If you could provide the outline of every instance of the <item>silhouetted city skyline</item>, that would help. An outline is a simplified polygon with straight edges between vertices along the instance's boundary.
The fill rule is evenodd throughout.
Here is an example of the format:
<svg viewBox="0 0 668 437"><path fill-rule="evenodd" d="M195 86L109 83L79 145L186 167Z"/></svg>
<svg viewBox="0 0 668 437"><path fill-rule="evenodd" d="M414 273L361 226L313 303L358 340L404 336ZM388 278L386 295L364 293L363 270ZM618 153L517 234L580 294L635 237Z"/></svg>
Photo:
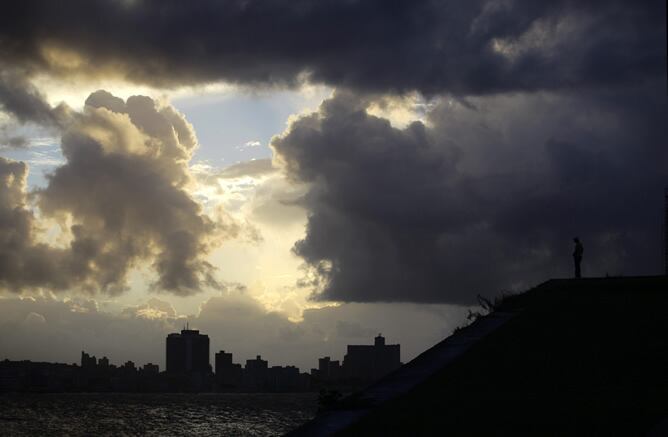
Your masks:
<svg viewBox="0 0 668 437"><path fill-rule="evenodd" d="M400 344L386 345L384 336L377 334L372 345L348 345L342 364L328 356L317 359L318 367L310 369L309 373L300 371L296 366L272 366L258 354L255 359L247 359L244 367L234 362L232 353L222 350L215 353L215 367L210 364L209 337L198 330L185 328L178 333L169 333L165 339L165 349L167 368L161 373L158 364L148 363L139 368L132 360L116 367L106 356L99 358L82 351L79 364L69 364L0 360L0 391L55 391L200 392L289 392L316 391L324 388L350 390L364 386L384 376L400 367Z"/></svg>

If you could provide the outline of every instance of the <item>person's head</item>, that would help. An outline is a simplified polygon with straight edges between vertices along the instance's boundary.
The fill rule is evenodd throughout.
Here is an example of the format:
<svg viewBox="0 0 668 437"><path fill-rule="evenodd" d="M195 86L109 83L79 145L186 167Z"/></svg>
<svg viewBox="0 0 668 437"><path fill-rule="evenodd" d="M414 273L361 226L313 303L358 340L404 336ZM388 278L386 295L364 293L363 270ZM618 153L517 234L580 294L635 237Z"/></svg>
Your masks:
<svg viewBox="0 0 668 437"><path fill-rule="evenodd" d="M575 243L579 243L580 241L578 237L574 237L573 240Z"/></svg>

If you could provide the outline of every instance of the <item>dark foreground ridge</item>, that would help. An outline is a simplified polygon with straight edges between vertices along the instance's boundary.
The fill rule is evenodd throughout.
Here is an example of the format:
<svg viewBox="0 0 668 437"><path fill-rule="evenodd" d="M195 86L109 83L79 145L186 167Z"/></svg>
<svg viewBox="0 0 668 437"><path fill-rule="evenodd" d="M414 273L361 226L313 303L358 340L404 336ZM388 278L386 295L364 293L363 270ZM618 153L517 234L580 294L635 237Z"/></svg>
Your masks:
<svg viewBox="0 0 668 437"><path fill-rule="evenodd" d="M668 435L668 277L627 277L566 280L551 280L525 293L505 298L490 315L481 317L370 387L348 397L290 434L294 436L325 435L504 435L556 433L562 435Z"/></svg>

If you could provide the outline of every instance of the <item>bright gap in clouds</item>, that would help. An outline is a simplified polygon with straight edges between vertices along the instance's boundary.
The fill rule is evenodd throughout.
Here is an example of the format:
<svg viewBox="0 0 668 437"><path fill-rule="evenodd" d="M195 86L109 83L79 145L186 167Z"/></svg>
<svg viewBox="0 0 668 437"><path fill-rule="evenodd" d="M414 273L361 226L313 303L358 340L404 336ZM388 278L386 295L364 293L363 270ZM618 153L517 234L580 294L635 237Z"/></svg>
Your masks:
<svg viewBox="0 0 668 437"><path fill-rule="evenodd" d="M275 89L255 90L222 83L213 83L208 85L183 87L171 90L160 90L146 86L129 85L123 82L105 80L101 81L89 80L83 83L76 83L61 79L57 80L47 77L36 77L33 82L44 94L47 101L54 107L63 102L78 112L82 109L86 98L96 90L103 89L124 100L133 95L145 95L157 100L167 101L185 115L188 121L194 126L200 145L190 165L203 161L217 168L252 159L271 158L271 152L268 146L271 137L284 131L289 118L293 115L315 110L321 102L332 94L332 89L325 86L305 85L297 89ZM59 153L57 138L50 138L47 133L33 127L20 127L12 133L32 139L30 141L49 139L50 155ZM10 151L2 155L14 159L27 161L37 159L23 151ZM41 174L31 174L29 185L43 185L44 180ZM50 162L39 161L38 165L55 165L58 157L50 156Z"/></svg>
<svg viewBox="0 0 668 437"><path fill-rule="evenodd" d="M310 290L294 287L301 274L300 267L303 261L292 253L293 244L303 237L306 218L304 209L289 204L305 193L301 188L289 185L279 172L250 176L218 178L213 184L201 184L196 196L206 209L221 206L238 220L250 222L257 230L260 237L257 241L240 240L226 242L210 256L211 263L220 268L219 275L227 281L243 284L248 287L248 293L261 302L267 310L283 312L293 321L301 320L303 310L327 305L307 300ZM283 132L294 117L317 110L322 101L331 96L332 90L326 87L308 86L301 89L257 92L223 91L176 96L170 101L194 126L200 145L190 165L195 174L211 175L231 166L253 160L270 160L273 154L268 146L272 137ZM424 115L428 104L416 94L401 98L385 98L370 109L376 115L387 117L393 125L404 126ZM206 293L185 297L171 297L178 312L194 314L203 300L212 293Z"/></svg>
<svg viewBox="0 0 668 437"><path fill-rule="evenodd" d="M217 92L175 96L171 102L195 128L200 146L190 164L196 175L209 176L209 184L201 184L196 196L205 208L222 207L237 220L248 223L257 231L257 235L244 235L237 241L229 241L213 253L210 258L212 264L218 267L220 277L227 281L246 285L249 294L258 299L267 309L282 312L294 320L301 319L302 309L314 306L307 302L308 291L294 289L301 261L291 252L293 243L304 236L305 214L299 207L282 205L267 197L267 192L280 185L288 195L291 189L278 173L219 178L214 175L235 164L256 160L269 161L273 156L268 145L272 136L281 133L292 115L315 110L320 103L331 94L331 90L324 87L305 87L299 90L251 93L240 90L236 92ZM199 295L172 298L177 312L195 314L205 299L217 292L205 292Z"/></svg>
<svg viewBox="0 0 668 437"><path fill-rule="evenodd" d="M182 95L176 95L171 98L171 104L183 113L196 130L200 146L192 162L204 161L215 167L225 167L236 163L254 159L271 158L271 152L268 146L271 137L283 131L290 116L307 111L315 110L321 102L331 94L331 89L324 87L309 87L296 90L283 90L255 92L240 90Z"/></svg>
<svg viewBox="0 0 668 437"><path fill-rule="evenodd" d="M291 121L300 115L317 111L322 101L332 96L332 89L322 86L304 86L300 89L286 90L268 89L257 91L221 84L184 88L165 92L145 87L134 87L119 83L86 83L78 88L66 83L37 79L38 84L52 106L63 102L80 112L89 94L102 87L122 99L135 95L147 95L175 106L193 126L199 145L189 163L191 172L198 182L192 193L208 215L215 216L219 207L253 231L223 245L209 256L209 260L218 270L219 278L227 282L241 284L269 310L282 312L293 320L300 320L304 309L327 305L308 301L310 290L296 287L304 261L291 252L295 242L303 238L306 224L305 210L293 204L306 190L288 183L279 171L262 168L271 165L272 152L268 145L274 135L283 133ZM27 162L30 166L29 189L46 186L45 176L64 163L58 140L32 128L25 129L18 133L28 139L29 147L5 151L8 157ZM403 128L415 120L423 120L433 102L427 102L416 93L399 97L375 96L366 112L387 119L396 127ZM118 305L139 305L144 304L152 273L149 266L136 266L129 278L130 290L114 298ZM167 296L179 314L196 314L203 301L219 293L209 288L190 296ZM229 172L233 168L241 171Z"/></svg>
<svg viewBox="0 0 668 437"><path fill-rule="evenodd" d="M80 86L38 78L38 85L53 106L63 102L79 112L89 94L102 87L122 99L135 95L146 95L169 103L182 113L193 126L200 145L190 162L191 171L198 180L194 195L208 214L221 207L238 221L248 223L257 235L244 235L235 241L228 241L209 256L210 262L219 269L219 277L225 281L246 285L248 294L258 300L268 311L279 311L294 321L301 320L304 309L325 306L308 300L309 290L295 287L303 261L292 253L293 244L303 237L306 218L304 210L290 203L305 193L299 187L291 186L277 170L258 174L218 177L225 168L251 162L271 166L272 151L268 146L272 137L283 132L291 121L299 115L316 111L321 102L332 95L332 89L322 86L305 86L299 89L254 91L218 84L167 91L116 83L88 83ZM30 126L21 128L15 133L27 139L27 147L3 150L2 156L27 162L30 167L28 189L46 186L45 176L64 163L60 148L60 141L48 133ZM369 108L370 113L388 118L394 125L402 127L417 119L422 119L428 104L416 95L399 98L383 98ZM139 266L129 275L130 290L104 303L107 307L119 310L128 305L143 305L151 278L150 266ZM160 295L172 304L179 315L197 314L203 302L220 292L206 289L200 293L189 296Z"/></svg>

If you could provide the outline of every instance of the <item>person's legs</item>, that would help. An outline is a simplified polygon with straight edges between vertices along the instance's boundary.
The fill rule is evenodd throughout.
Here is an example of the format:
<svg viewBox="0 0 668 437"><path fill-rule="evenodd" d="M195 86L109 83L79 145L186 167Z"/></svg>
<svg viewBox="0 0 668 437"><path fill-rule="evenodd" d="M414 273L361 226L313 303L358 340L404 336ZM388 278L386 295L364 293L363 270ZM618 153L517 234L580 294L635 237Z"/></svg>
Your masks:
<svg viewBox="0 0 668 437"><path fill-rule="evenodd" d="M574 257L575 269L575 278L581 278L581 258L579 257Z"/></svg>

